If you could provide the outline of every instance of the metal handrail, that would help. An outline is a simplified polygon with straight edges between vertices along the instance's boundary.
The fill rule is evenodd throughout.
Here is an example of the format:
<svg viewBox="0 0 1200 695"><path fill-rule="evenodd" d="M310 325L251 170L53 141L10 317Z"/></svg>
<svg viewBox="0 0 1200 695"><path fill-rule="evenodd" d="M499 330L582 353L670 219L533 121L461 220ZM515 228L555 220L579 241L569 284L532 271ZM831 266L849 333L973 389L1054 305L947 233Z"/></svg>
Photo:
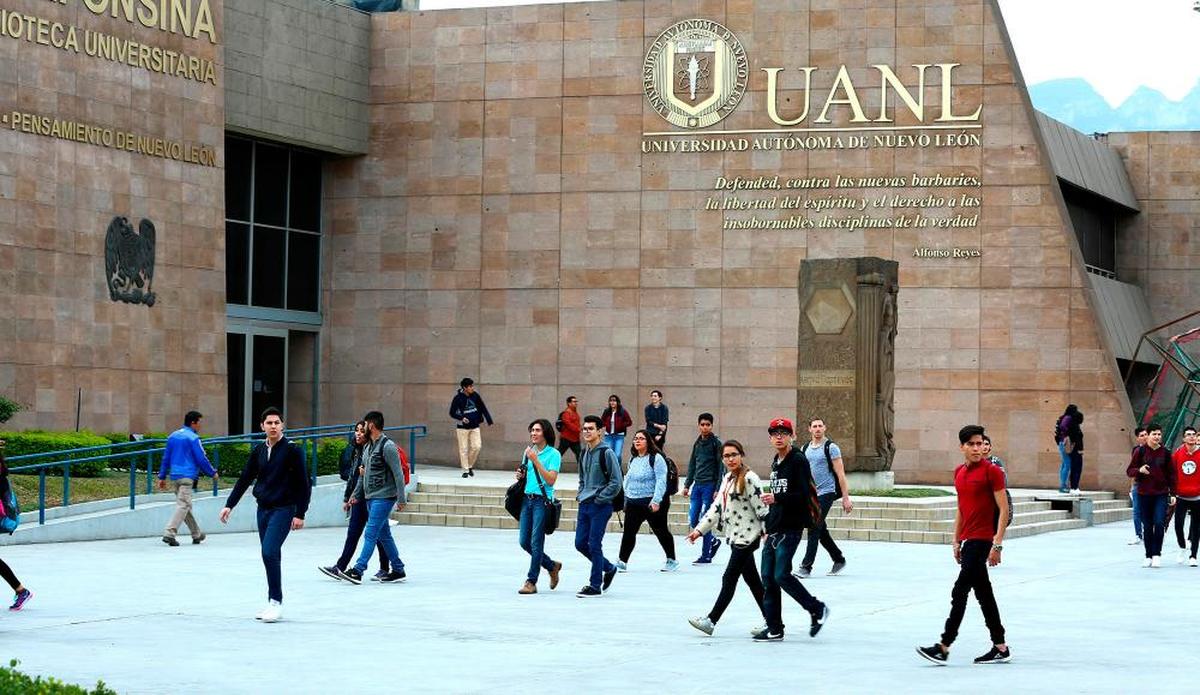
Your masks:
<svg viewBox="0 0 1200 695"><path fill-rule="evenodd" d="M38 524L45 524L47 471L61 468L63 484L62 508L70 506L70 488L71 468L74 464L144 456L146 480L145 495L151 494L155 459L161 460L161 454L165 449L165 440L152 440L152 444L164 443L163 445L131 452L125 451L101 455L7 467L10 473L36 471L39 477ZM309 470L310 485L315 485L318 461L318 444L320 440L351 435L354 425L329 425L285 431L285 435L292 441L300 444L303 454L305 467ZM385 432L408 432L407 451L411 470L416 471L416 441L427 436L427 428L424 424L384 427ZM254 443L266 437L261 433L232 435L201 440L202 446L233 443ZM130 467L129 506L131 510L136 508L137 476L143 471L132 460ZM105 447L83 447L85 448L45 453L64 456ZM212 451L211 462L215 470L219 470L220 449ZM43 456L46 454L32 454L8 458L7 462ZM218 481L215 476L212 480L212 497L219 495Z"/></svg>

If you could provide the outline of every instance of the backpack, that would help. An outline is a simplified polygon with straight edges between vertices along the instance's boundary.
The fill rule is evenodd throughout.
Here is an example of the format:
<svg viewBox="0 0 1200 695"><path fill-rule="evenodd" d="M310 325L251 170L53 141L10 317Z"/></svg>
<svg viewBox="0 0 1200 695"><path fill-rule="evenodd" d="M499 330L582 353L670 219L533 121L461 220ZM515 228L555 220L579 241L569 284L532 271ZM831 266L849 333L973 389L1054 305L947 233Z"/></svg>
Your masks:
<svg viewBox="0 0 1200 695"><path fill-rule="evenodd" d="M840 498L843 493L840 486L840 480L833 468L831 454L831 446L833 443L831 439L826 438L824 445L824 455L831 474L833 476L835 484L835 495ZM806 442L801 449L801 453L806 455L806 453L809 442Z"/></svg>
<svg viewBox="0 0 1200 695"><path fill-rule="evenodd" d="M562 415L564 411L559 413L559 415L554 424L555 430L561 433L564 427L564 423Z"/></svg>
<svg viewBox="0 0 1200 695"><path fill-rule="evenodd" d="M1007 480L1007 472L999 458L994 457L989 457L991 462L998 467L1004 472L1005 480L1005 493L1007 502L1008 516L1005 529L1012 525L1015 510L1012 496L1008 489ZM1000 513L1000 509L997 505L993 525L998 527Z"/></svg>
<svg viewBox="0 0 1200 695"><path fill-rule="evenodd" d="M0 503L0 532L7 533L10 535L14 533L19 524L20 507L17 499L15 493L11 486L8 486L8 493Z"/></svg>
<svg viewBox="0 0 1200 695"><path fill-rule="evenodd" d="M623 510L625 502L625 498L623 489L622 487L612 501L613 510L619 511ZM605 465L602 465L602 470L604 474L606 485L611 482L611 475L606 464L606 457L601 454L601 458ZM596 448L596 451L610 451L609 447L602 445Z"/></svg>
<svg viewBox="0 0 1200 695"><path fill-rule="evenodd" d="M667 466L666 489L665 495L668 497L678 493L679 475L677 466L673 460L664 454L660 454L665 461ZM651 459L650 465L653 469L655 459Z"/></svg>
<svg viewBox="0 0 1200 695"><path fill-rule="evenodd" d="M406 452L386 435L382 435L382 439L386 441L391 441L396 446L403 478L403 483L406 487L410 483L411 477L411 470L409 461ZM382 443L379 450L382 456Z"/></svg>

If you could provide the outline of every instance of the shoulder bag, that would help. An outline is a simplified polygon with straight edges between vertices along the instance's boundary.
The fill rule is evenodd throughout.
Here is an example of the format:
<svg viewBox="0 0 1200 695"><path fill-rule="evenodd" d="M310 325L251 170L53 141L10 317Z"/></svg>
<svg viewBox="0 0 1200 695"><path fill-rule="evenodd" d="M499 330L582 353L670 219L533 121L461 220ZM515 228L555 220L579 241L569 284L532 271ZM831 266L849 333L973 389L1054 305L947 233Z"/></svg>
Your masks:
<svg viewBox="0 0 1200 695"><path fill-rule="evenodd" d="M532 469L541 491L545 508L544 521L544 533L548 535L552 534L558 527L561 515L561 501L551 498L547 495L545 485L535 464Z"/></svg>

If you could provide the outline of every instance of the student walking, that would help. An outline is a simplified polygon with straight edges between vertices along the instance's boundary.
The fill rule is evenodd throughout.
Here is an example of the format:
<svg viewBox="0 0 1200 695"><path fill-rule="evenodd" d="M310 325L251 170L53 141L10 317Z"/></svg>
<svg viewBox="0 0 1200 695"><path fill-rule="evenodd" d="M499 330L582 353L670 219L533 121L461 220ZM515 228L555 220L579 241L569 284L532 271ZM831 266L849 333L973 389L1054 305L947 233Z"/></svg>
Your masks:
<svg viewBox="0 0 1200 695"><path fill-rule="evenodd" d="M366 505L361 503L351 504L352 495L357 488L363 472L362 451L367 440L366 423L360 420L355 426L351 443L346 450L351 452L343 498L343 509L348 515L347 533L342 552L334 565L317 567L323 574L337 580L342 580L341 572L345 571L363 533L368 519ZM390 565L382 543L377 542L380 570L371 578L377 582L389 573Z"/></svg>
<svg viewBox="0 0 1200 695"><path fill-rule="evenodd" d="M1011 658L1011 652L1005 641L1005 634L987 568L1000 564L1003 540L1009 515L1003 470L984 457L984 427L976 425L967 425L958 432L964 462L955 469L954 478L957 500L953 554L960 571L952 590L952 605L940 641L934 645L915 648L919 656L944 667L965 613L967 597L973 591L982 611L993 645L988 652L973 661L977 664L1007 663Z"/></svg>
<svg viewBox="0 0 1200 695"><path fill-rule="evenodd" d="M821 517L817 525L808 531L806 550L797 573L798 578L807 578L811 575L817 552L818 541L829 554L833 562L828 574L832 576L840 573L846 567L846 558L828 531L827 516L835 500L840 498L843 511L847 515L851 513L853 506L849 493L841 451L837 444L826 437L826 424L821 417L810 418L809 431L811 439L800 449L807 459L817 491Z"/></svg>
<svg viewBox="0 0 1200 695"><path fill-rule="evenodd" d="M561 468L561 453L554 448L555 434L548 420L538 419L529 424L530 443L523 452L522 464L518 470L518 478L525 479L524 496L519 522L519 546L530 555L530 564L525 582L517 592L523 595L537 594L537 584L541 569L548 571L550 589L554 590L559 582L562 563L554 561L544 551L547 502L554 500L554 486Z"/></svg>
<svg viewBox="0 0 1200 695"><path fill-rule="evenodd" d="M1172 455L1176 485L1175 490L1177 498L1174 525L1179 550L1178 563L1188 562L1189 566L1197 567L1197 550L1200 543L1200 442L1195 428L1190 426L1184 429L1183 438L1184 442ZM1184 520L1189 514L1191 518L1186 545L1184 533Z"/></svg>
<svg viewBox="0 0 1200 695"><path fill-rule="evenodd" d="M1132 510L1132 519L1135 532L1135 537L1129 541L1128 545L1143 545L1143 533L1136 479L1131 481L1130 498ZM1135 430L1135 444L1131 452L1131 459L1137 455L1138 449L1146 445L1148 431L1146 427L1138 426Z"/></svg>
<svg viewBox="0 0 1200 695"><path fill-rule="evenodd" d="M700 519L708 510L714 499L721 476L721 459L722 443L713 431L714 418L712 414L705 412L698 416L698 436L692 447L682 494L689 499L689 529L694 529L698 524ZM710 564L722 542L710 532L706 532L703 537L701 554L692 565Z"/></svg>
<svg viewBox="0 0 1200 695"><path fill-rule="evenodd" d="M667 465L665 457L658 448L650 431L646 429L634 433L629 466L624 478L625 520L617 565L619 571L625 571L635 545L637 535L643 523L649 523L651 529L667 556L661 572L675 572L679 566L676 559L674 538L669 530L668 521L670 498L667 494Z"/></svg>
<svg viewBox="0 0 1200 695"><path fill-rule="evenodd" d="M787 418L776 418L769 423L768 431L775 454L771 467L770 492L762 494L762 500L769 508L765 523L765 539L761 563L764 588L764 615L767 624L752 635L756 641L777 641L784 639L781 598L784 591L801 605L810 616L809 636L814 638L823 627L830 613L828 606L811 595L791 572L793 558L805 529L812 529L821 521L819 503L807 459L794 445L794 426Z"/></svg>
<svg viewBox="0 0 1200 695"><path fill-rule="evenodd" d="M474 475L474 467L482 447L480 427L485 420L489 426L493 426L493 420L481 396L476 392L473 379L466 377L460 381L460 388L452 400L449 410L449 415L456 423L456 433L462 477L466 478Z"/></svg>
<svg viewBox="0 0 1200 695"><path fill-rule="evenodd" d="M1162 444L1162 427L1152 424L1148 429L1146 445L1136 450L1127 469L1127 475L1135 480L1138 489L1145 553L1142 567L1157 568L1161 566L1161 552L1164 539L1167 508L1175 503L1175 470L1170 454Z"/></svg>
<svg viewBox="0 0 1200 695"><path fill-rule="evenodd" d="M559 443L557 449L561 457L569 450L573 452L578 466L581 456L580 433L581 420L578 411L578 402L576 396L567 396L566 406L560 414L556 423Z"/></svg>
<svg viewBox="0 0 1200 695"><path fill-rule="evenodd" d="M1082 470L1083 436L1081 426L1084 418L1083 414L1075 404L1069 404L1057 422L1055 432L1055 440L1058 446L1061 458L1060 473L1060 493L1079 493L1079 482Z"/></svg>
<svg viewBox="0 0 1200 695"><path fill-rule="evenodd" d="M578 506L575 539L575 549L591 561L590 581L575 594L581 598L598 597L608 590L617 572L616 567L603 554L603 539L608 522L613 512L613 502L622 488L622 470L616 454L605 444L601 442L601 418L590 414L583 419L581 434L586 446L580 466L580 484L577 496Z"/></svg>
<svg viewBox="0 0 1200 695"><path fill-rule="evenodd" d="M7 563L0 559L0 575L14 591L14 599L9 608L10 611L20 611L33 596L32 592L21 583ZM11 489L8 472L3 453L5 442L0 439L0 507L4 508L0 513L1 518L8 512L6 507L10 499Z"/></svg>
<svg viewBox="0 0 1200 695"><path fill-rule="evenodd" d="M262 557L268 585L268 606L255 615L262 622L277 622L282 616L281 549L290 531L302 529L311 494L311 487L301 450L283 435L284 425L280 410L270 407L263 411L260 422L267 439L256 445L250 453L246 464L219 516L221 523L227 523L232 511L253 482L252 493L257 502L257 526L260 540Z"/></svg>
<svg viewBox="0 0 1200 695"><path fill-rule="evenodd" d="M618 463L622 462L621 456L627 430L634 425L629 413L621 404L621 399L615 394L611 394L608 400L608 406L602 413L600 417L604 444L615 453Z"/></svg>
<svg viewBox="0 0 1200 695"><path fill-rule="evenodd" d="M646 424L645 429L650 432L657 447L660 451L665 450L665 443L669 420L669 409L663 401L663 394L661 390L655 389L650 392L650 403L644 407L644 413Z"/></svg>
<svg viewBox="0 0 1200 695"><path fill-rule="evenodd" d="M363 417L367 430L367 440L364 444L362 456L363 470L351 499L351 504L365 504L367 509L367 520L364 530L364 544L355 565L350 569L338 572L341 578L353 584L360 584L373 551L380 543L389 561L390 571L379 579L380 583L393 583L406 581L405 565L400 558L389 523L390 514L393 508L402 512L406 502L406 492L398 448L395 443L383 433L384 417L380 411L370 411Z"/></svg>
<svg viewBox="0 0 1200 695"><path fill-rule="evenodd" d="M167 440L158 475L158 489L167 490L166 477L170 476L176 497L176 508L169 521L161 541L172 547L178 547L177 530L181 523L187 525L194 545L203 542L206 538L193 514L193 491L201 472L215 481L218 477L217 472L209 461L202 447L199 436L203 415L196 411L190 411L185 414L183 427L171 434Z"/></svg>
<svg viewBox="0 0 1200 695"><path fill-rule="evenodd" d="M746 466L743 446L737 440L729 440L723 444L722 459L726 472L715 501L697 527L689 532L687 539L690 544L713 528L723 531L730 545L730 558L722 578L721 589L713 607L707 615L690 619L689 624L710 636L732 600L740 578L746 584L759 608L760 614L764 614L764 589L755 563L754 552L758 549L764 528L763 522L769 511L762 499L761 479Z"/></svg>

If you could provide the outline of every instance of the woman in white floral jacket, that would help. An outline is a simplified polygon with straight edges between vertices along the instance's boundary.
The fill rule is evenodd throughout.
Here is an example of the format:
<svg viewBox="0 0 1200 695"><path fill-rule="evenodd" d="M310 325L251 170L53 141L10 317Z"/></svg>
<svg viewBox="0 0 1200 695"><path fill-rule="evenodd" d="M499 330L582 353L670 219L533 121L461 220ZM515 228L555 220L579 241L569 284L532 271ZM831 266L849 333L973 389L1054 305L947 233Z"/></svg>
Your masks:
<svg viewBox="0 0 1200 695"><path fill-rule="evenodd" d="M744 448L737 440L727 440L723 446L722 460L727 470L713 503L704 517L687 538L690 543L714 528L725 536L731 549L730 559L723 576L721 590L709 615L688 620L692 626L710 636L713 632L716 624L732 600L739 578L745 582L762 612L764 592L754 555L763 533L763 519L767 516L768 508L761 498L762 487L760 479L744 462Z"/></svg>

